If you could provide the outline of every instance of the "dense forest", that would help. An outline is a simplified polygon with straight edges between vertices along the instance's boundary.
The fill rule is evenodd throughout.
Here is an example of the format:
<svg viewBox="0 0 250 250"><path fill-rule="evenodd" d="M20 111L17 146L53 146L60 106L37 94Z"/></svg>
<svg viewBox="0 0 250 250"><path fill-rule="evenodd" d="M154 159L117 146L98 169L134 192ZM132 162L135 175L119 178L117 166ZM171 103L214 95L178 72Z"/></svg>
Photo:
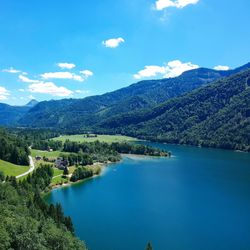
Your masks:
<svg viewBox="0 0 250 250"><path fill-rule="evenodd" d="M136 144L124 142L118 142L109 144L107 143L97 141L93 142L87 142L79 143L66 140L64 144L63 151L66 152L70 152L86 154L90 157L92 157L93 161L103 162L108 161L114 162L120 160L121 158L120 154L135 154L139 155L158 156L162 156L166 157L170 156L170 153L163 150L140 144Z"/></svg>
<svg viewBox="0 0 250 250"><path fill-rule="evenodd" d="M177 98L172 99L149 110L145 110L123 114L107 120L99 126L103 130L111 131L114 133L120 133L154 141L195 145L250 151L250 80L250 70L229 77L221 79L214 83L196 90Z"/></svg>
<svg viewBox="0 0 250 250"><path fill-rule="evenodd" d="M0 183L0 249L28 249L32 250L51 249L76 249L74 250L86 249L83 243L74 236L74 229L70 217L65 217L60 204L52 205L54 204L48 205L41 197L41 192L46 191L51 181L53 175L53 171L51 167L46 165L42 166L24 180L19 182L16 181L15 177L6 178L6 183Z"/></svg>
<svg viewBox="0 0 250 250"><path fill-rule="evenodd" d="M101 170L101 168L99 167L78 167L73 173L70 179L70 181L75 182L79 180L81 180L92 177L95 175L96 175L100 174Z"/></svg>
<svg viewBox="0 0 250 250"><path fill-rule="evenodd" d="M6 130L0 128L0 159L19 165L29 165L29 160L28 156L29 154L29 148L27 142L17 137L6 132Z"/></svg>

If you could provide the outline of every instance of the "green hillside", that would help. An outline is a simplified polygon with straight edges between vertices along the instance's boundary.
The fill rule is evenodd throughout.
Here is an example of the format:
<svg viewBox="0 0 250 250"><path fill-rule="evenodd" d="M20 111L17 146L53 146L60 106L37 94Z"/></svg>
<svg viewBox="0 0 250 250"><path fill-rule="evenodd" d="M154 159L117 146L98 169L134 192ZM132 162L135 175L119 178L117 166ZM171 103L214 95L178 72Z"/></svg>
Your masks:
<svg viewBox="0 0 250 250"><path fill-rule="evenodd" d="M118 116L101 124L100 127L104 127L109 130L153 140L176 143L227 148L250 151L250 71L250 70L222 79L214 83L191 92L181 97L172 99L150 110L145 110L142 112L135 112L124 115Z"/></svg>
<svg viewBox="0 0 250 250"><path fill-rule="evenodd" d="M29 168L28 166L23 166L17 165L1 160L0 161L0 171L2 171L3 172L5 176L17 176L26 172L30 169Z"/></svg>

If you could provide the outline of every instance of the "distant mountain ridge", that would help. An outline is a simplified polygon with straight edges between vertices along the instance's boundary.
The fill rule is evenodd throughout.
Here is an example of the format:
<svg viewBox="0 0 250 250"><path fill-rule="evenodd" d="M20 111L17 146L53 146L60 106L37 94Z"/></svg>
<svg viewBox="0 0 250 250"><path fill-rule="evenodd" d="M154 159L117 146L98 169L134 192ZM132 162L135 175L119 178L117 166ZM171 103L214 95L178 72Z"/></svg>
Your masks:
<svg viewBox="0 0 250 250"><path fill-rule="evenodd" d="M225 78L220 79L213 83L194 90L184 95L169 100L153 108L140 111L123 114L109 119L97 125L104 130L135 136L139 138L171 143L177 143L234 149L246 151L250 151L250 69Z"/></svg>
<svg viewBox="0 0 250 250"><path fill-rule="evenodd" d="M0 125L7 126L9 126L16 125L21 118L32 108L39 103L35 100L31 100L30 102L23 106L12 106L7 104L1 103L0 104Z"/></svg>
<svg viewBox="0 0 250 250"><path fill-rule="evenodd" d="M201 68L184 72L180 77L156 80L147 80L139 82L118 90L98 96L93 96L82 99L67 99L56 101L49 101L41 102L27 112L18 122L19 126L38 127L50 128L71 129L77 130L80 128L91 128L96 124L103 120L109 119L110 117L133 111L149 108L152 108L157 105L172 98L182 95L195 89L208 84L220 78L229 76L247 68L250 68L250 63L234 70L224 71L218 71L210 69Z"/></svg>

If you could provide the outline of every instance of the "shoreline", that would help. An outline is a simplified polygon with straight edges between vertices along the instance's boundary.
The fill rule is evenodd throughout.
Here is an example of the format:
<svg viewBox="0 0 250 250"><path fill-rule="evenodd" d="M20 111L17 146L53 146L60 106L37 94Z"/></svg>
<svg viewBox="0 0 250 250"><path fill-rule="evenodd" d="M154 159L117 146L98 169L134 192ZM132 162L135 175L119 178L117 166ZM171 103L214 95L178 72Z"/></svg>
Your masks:
<svg viewBox="0 0 250 250"><path fill-rule="evenodd" d="M75 184L78 184L85 181L99 177L103 175L105 171L105 170L108 166L109 165L114 164L116 163L109 162L105 163L96 163L96 164L100 166L101 170L100 174L96 174L90 177L76 181L77 182L73 182L69 180L67 183L63 183L62 185L58 184L51 186L50 185L50 190L44 194L46 195L53 191L54 190L62 188L65 188L71 186ZM95 166L95 164L94 165L91 166ZM119 162L115 162L117 163Z"/></svg>
<svg viewBox="0 0 250 250"><path fill-rule="evenodd" d="M46 195L53 191L54 190L62 188L66 188L75 184L79 184L79 183L99 177L100 177L104 174L105 170L105 169L109 167L109 165L117 164L123 161L123 158L126 157L130 159L137 160L145 160L149 158L153 158L151 159L158 158L171 158L171 156L166 157L162 156L154 156L146 155L128 154L121 154L122 159L116 162L98 163L94 163L94 165L99 165L101 169L101 170L100 174L97 174L85 179L82 179L75 182L72 182L70 181L66 183L61 184L63 185L58 184L51 186L49 191L44 194Z"/></svg>

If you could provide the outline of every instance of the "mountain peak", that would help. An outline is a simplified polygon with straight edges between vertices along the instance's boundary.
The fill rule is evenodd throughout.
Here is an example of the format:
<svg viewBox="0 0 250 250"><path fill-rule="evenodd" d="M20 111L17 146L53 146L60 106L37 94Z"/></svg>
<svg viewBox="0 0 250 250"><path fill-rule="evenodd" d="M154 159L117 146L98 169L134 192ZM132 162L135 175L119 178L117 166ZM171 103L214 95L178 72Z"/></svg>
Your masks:
<svg viewBox="0 0 250 250"><path fill-rule="evenodd" d="M28 107L33 107L39 103L37 100L33 99L32 100L28 102L25 106Z"/></svg>

